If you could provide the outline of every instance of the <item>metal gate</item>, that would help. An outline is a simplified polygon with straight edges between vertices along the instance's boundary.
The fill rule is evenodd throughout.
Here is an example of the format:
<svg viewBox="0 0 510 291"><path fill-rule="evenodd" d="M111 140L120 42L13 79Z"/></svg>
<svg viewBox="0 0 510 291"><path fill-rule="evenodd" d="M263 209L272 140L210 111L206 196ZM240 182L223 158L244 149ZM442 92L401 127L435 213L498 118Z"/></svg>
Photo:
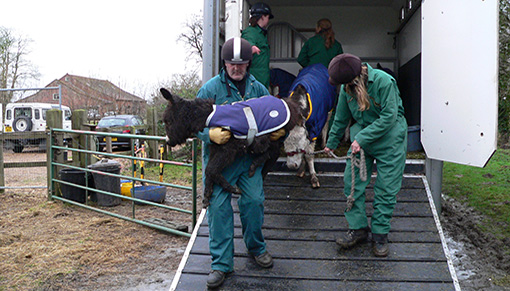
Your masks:
<svg viewBox="0 0 510 291"><path fill-rule="evenodd" d="M165 137L89 131L71 130L52 128L50 132L50 140L48 149L49 165L49 172L48 199L58 200L101 213L182 236L191 237L191 232L181 229L179 225L170 221L157 218L138 218L136 210L140 209L142 204L180 213L191 215L191 230L196 226L197 200L197 139L192 139L192 163L186 163L150 158L143 156L137 155L138 151L135 146L135 140L142 138L146 141L155 141L164 144L166 139ZM164 188L165 196L168 187L184 190L191 192L191 209L185 209L137 196L135 182L144 185L154 185ZM90 148L91 141L99 135L106 139L117 137L127 138L131 140L131 154L102 152ZM100 171L89 166L91 158L100 156L104 158L111 159L118 158L128 160L131 167L131 173L124 173L112 171ZM191 173L191 186L185 186L162 181L163 165L170 165L189 168ZM132 184L131 195L124 195L115 190L101 188L97 183L99 175L103 178L121 179L129 180ZM63 179L59 172L63 169L79 170L83 176L83 183ZM77 147L75 142L70 146L63 146L58 137L64 134L78 135L86 141ZM160 166L159 179L147 179L144 175L144 163L152 163ZM83 201L63 196L62 185L70 186L77 191L83 191ZM120 203L112 205L101 205L98 198L96 202L90 198L92 193L111 199L117 199ZM67 162L63 157L62 152L67 152L71 155L79 158L72 163ZM91 187L88 177L93 174L96 185ZM126 214L126 207L130 207L130 215ZM114 206L112 207L100 207L102 206Z"/></svg>

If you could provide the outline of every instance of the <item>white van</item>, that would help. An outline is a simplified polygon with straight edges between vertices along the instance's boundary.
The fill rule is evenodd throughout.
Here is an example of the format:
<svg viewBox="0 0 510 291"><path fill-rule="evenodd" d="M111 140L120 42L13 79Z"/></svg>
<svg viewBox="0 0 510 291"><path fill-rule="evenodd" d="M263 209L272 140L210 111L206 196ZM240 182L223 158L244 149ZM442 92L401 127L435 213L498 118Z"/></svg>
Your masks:
<svg viewBox="0 0 510 291"><path fill-rule="evenodd" d="M10 103L6 105L4 128L4 132L10 132L15 131L19 132L32 131L44 131L46 128L46 114L49 109L59 109L59 104L41 103ZM71 111L69 107L62 105L63 115L63 129L71 129Z"/></svg>
<svg viewBox="0 0 510 291"><path fill-rule="evenodd" d="M41 132L46 130L46 114L48 110L61 108L58 104L42 103L10 103L6 105L5 113L4 130L5 133L14 132ZM45 150L45 139L32 139L28 138L18 139L20 138L10 139L6 138L3 146L7 149L13 149L13 151L18 153L21 152L26 145L36 145ZM62 105L63 117L63 129L71 129L71 111L69 107Z"/></svg>

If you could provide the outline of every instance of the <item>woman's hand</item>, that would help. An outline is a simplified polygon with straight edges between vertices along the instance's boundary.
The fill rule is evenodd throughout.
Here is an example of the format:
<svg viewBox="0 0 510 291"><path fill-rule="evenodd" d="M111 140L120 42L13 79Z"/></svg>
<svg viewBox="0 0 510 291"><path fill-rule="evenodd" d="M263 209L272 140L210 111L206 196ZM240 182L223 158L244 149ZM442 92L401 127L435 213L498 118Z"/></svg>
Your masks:
<svg viewBox="0 0 510 291"><path fill-rule="evenodd" d="M252 46L252 54L260 54L261 50L256 46Z"/></svg>
<svg viewBox="0 0 510 291"><path fill-rule="evenodd" d="M359 151L360 153L361 147L357 141L355 140L351 145L352 152L353 154L357 154Z"/></svg>

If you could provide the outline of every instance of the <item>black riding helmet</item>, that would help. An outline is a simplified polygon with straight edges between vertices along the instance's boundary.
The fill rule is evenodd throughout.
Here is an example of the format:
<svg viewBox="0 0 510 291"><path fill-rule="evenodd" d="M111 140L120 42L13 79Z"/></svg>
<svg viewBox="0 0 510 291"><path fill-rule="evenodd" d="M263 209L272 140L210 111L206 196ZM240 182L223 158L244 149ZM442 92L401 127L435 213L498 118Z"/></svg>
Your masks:
<svg viewBox="0 0 510 291"><path fill-rule="evenodd" d="M270 7L266 4L262 2L258 2L258 3L253 4L251 8L249 9L250 17L256 17L265 15L269 15L270 20L271 19L275 17L272 14Z"/></svg>
<svg viewBox="0 0 510 291"><path fill-rule="evenodd" d="M237 36L226 41L223 46L222 51L222 58L225 63L234 64L245 64L249 63L252 59L252 47L250 43L246 40Z"/></svg>

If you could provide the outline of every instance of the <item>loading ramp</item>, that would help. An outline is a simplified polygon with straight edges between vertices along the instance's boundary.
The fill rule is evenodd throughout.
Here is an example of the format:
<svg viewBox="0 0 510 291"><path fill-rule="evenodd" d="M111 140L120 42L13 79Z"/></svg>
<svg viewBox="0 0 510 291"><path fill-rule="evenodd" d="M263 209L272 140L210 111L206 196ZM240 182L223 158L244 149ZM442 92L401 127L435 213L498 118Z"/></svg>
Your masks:
<svg viewBox="0 0 510 291"><path fill-rule="evenodd" d="M263 228L268 250L274 258L274 266L270 269L264 269L258 266L248 254L242 238L241 227L237 205L237 197L233 198L235 234L235 272L229 275L219 290L445 290L460 290L438 219L433 213L433 206L425 177L420 172L418 164L410 162L407 166L405 176L392 221L392 229L388 237L390 242L390 255L385 258L377 258L372 254L370 241L348 250L341 250L335 243L335 238L347 230L348 226L343 214L346 204L346 197L340 192L343 187L342 172L324 172L320 173L321 189L312 189L307 178L302 179L295 176L294 172L277 171L269 174L264 182L265 196L265 219ZM208 231L207 220L203 211L186 253L173 282L171 290L204 290L211 263L208 245ZM374 176L367 192L367 210L370 216L372 209ZM318 171L342 168L341 163L319 163Z"/></svg>

